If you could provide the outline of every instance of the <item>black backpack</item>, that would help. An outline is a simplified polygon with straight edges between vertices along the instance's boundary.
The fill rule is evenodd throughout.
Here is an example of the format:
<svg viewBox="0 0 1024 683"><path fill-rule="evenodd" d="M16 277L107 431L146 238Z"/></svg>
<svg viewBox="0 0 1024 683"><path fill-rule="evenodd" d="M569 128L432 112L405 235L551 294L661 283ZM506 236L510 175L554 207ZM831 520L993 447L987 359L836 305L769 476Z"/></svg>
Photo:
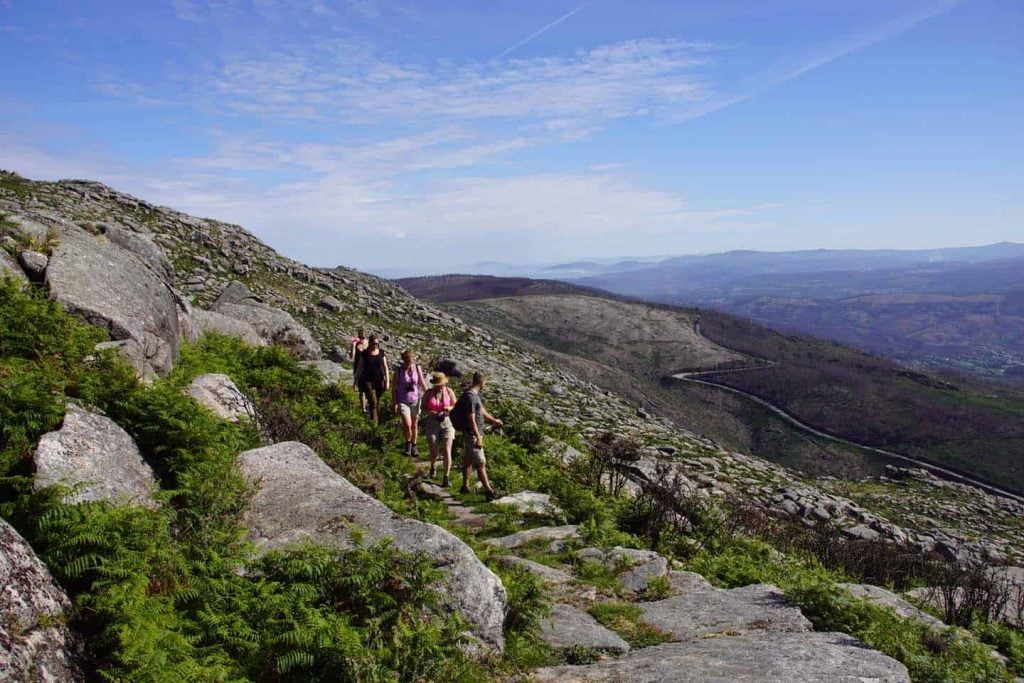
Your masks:
<svg viewBox="0 0 1024 683"><path fill-rule="evenodd" d="M473 419L471 405L467 390L462 393L454 406L449 413L450 420L454 428L458 431L463 432L467 432L471 430L469 420Z"/></svg>

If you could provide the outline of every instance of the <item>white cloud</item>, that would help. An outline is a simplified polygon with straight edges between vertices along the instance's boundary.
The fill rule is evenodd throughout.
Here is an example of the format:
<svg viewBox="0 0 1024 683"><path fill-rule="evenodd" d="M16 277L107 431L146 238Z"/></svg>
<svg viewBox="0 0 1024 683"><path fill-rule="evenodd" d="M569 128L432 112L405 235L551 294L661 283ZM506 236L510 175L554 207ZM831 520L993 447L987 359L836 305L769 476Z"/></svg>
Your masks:
<svg viewBox="0 0 1024 683"><path fill-rule="evenodd" d="M595 121L670 113L680 106L691 105L713 96L706 81L695 70L707 63L712 45L674 40L650 39L621 42L558 57L456 63L402 64L376 57L365 45L332 42L266 55L228 58L194 85L195 96L230 110L287 120L304 119L336 120L339 115L346 120L364 123L383 119L400 121L447 120L581 119Z"/></svg>

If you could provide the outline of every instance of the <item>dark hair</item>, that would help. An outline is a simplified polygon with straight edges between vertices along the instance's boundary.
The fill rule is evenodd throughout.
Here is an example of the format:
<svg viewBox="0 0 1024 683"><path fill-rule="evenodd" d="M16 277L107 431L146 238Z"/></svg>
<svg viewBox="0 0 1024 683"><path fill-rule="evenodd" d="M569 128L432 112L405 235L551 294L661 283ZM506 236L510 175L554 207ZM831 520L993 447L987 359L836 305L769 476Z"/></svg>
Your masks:
<svg viewBox="0 0 1024 683"><path fill-rule="evenodd" d="M379 340L376 334L371 334L369 337L368 341L370 345L379 344Z"/></svg>
<svg viewBox="0 0 1024 683"><path fill-rule="evenodd" d="M365 338L366 334L364 329L359 329L357 333L357 337L361 339Z"/></svg>
<svg viewBox="0 0 1024 683"><path fill-rule="evenodd" d="M483 372L479 371L475 371L472 377L472 385L477 386L483 383L486 378Z"/></svg>

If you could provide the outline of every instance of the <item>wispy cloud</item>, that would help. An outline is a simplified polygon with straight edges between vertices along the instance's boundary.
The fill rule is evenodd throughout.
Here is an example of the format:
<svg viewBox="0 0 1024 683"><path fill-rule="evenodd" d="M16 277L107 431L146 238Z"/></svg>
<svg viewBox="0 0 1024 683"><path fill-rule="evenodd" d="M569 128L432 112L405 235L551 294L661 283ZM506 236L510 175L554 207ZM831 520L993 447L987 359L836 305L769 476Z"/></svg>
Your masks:
<svg viewBox="0 0 1024 683"><path fill-rule="evenodd" d="M631 116L656 116L711 96L708 84L697 72L715 50L711 44L673 40L649 39L624 41L562 56L521 60L407 65L376 57L363 46L337 42L321 44L309 49L250 57L229 57L196 84L196 96L238 112L291 120L345 117L354 122L427 119L461 120L484 119L613 119Z"/></svg>
<svg viewBox="0 0 1024 683"><path fill-rule="evenodd" d="M597 0L591 0L546 24L525 38L496 55L494 59L501 59L516 50L524 46L543 34L567 20L573 16L594 4Z"/></svg>
<svg viewBox="0 0 1024 683"><path fill-rule="evenodd" d="M846 35L809 51L777 61L766 69L745 79L727 92L699 103L695 106L677 113L676 120L688 120L700 117L750 99L840 59L902 34L927 20L945 13L960 4L963 0L932 0L917 7L912 11L895 17L857 33Z"/></svg>

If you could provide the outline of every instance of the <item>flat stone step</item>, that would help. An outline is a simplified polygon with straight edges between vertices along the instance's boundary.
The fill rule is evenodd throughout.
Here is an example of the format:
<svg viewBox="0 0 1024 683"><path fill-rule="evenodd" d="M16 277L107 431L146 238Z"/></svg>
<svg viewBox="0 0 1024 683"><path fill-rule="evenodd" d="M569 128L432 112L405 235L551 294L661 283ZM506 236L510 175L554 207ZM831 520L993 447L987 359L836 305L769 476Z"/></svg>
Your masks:
<svg viewBox="0 0 1024 683"><path fill-rule="evenodd" d="M487 543L508 549L513 549L537 539L554 540L562 540L578 537L577 525L565 525L552 527L539 527L518 532L507 536L487 539Z"/></svg>
<svg viewBox="0 0 1024 683"><path fill-rule="evenodd" d="M799 633L811 631L812 625L797 608L789 606L782 591L773 585L759 584L730 590L714 590L681 595L658 601L636 604L643 612L642 621L671 634L675 640L689 640L720 635L735 636L753 632L776 632Z"/></svg>
<svg viewBox="0 0 1024 683"><path fill-rule="evenodd" d="M631 649L628 643L617 634L603 626L587 612L566 604L554 604L549 617L541 620L541 638L555 649L579 647L623 654Z"/></svg>
<svg viewBox="0 0 1024 683"><path fill-rule="evenodd" d="M910 683L910 676L904 665L845 634L844 633L760 633L737 637L709 637L686 642L664 644L633 651L617 659L606 660L587 665L547 667L534 671L530 680L534 683L847 683Z"/></svg>

